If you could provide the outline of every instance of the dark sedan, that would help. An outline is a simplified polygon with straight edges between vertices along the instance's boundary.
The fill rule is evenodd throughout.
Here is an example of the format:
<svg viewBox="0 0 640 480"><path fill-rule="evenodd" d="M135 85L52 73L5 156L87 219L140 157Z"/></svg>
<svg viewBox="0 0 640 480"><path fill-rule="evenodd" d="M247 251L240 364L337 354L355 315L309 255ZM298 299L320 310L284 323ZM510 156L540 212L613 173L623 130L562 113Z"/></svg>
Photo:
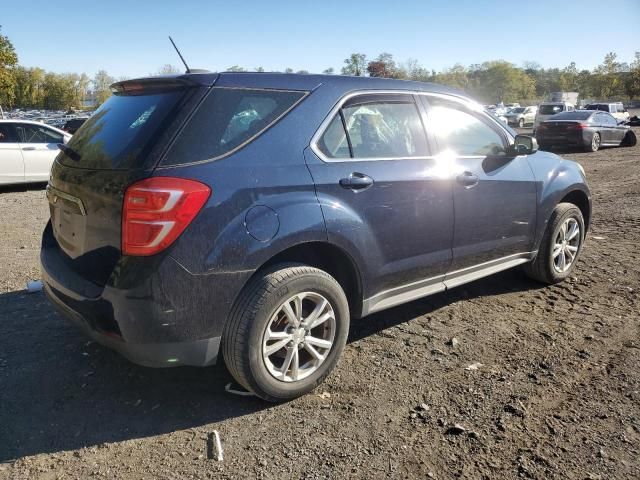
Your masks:
<svg viewBox="0 0 640 480"><path fill-rule="evenodd" d="M75 118L68 120L62 128L65 131L71 134L75 134L78 129L85 123L88 118L83 117L81 118Z"/></svg>
<svg viewBox="0 0 640 480"><path fill-rule="evenodd" d="M633 131L627 126L618 122L613 116L608 113L600 111L583 110L579 111L562 112L551 117L540 125L536 131L536 139L541 149L549 149L555 146L579 147L589 151L596 151L602 146L634 146L636 142L636 137Z"/></svg>

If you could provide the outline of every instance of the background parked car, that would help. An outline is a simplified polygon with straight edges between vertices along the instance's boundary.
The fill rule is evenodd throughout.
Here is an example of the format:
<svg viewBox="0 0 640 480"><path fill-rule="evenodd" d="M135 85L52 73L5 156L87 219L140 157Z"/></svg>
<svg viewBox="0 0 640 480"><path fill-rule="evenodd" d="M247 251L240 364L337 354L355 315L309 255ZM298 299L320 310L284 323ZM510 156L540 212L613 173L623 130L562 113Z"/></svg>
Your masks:
<svg viewBox="0 0 640 480"><path fill-rule="evenodd" d="M527 125L531 125L534 123L536 115L538 108L537 106L531 106L527 107L515 107L509 112L504 115L507 120L509 125L517 126L521 128Z"/></svg>
<svg viewBox="0 0 640 480"><path fill-rule="evenodd" d="M48 181L52 163L59 152L58 144L67 142L71 137L68 133L46 124L30 121L6 120L0 120L0 184L12 184L16 183Z"/></svg>
<svg viewBox="0 0 640 480"><path fill-rule="evenodd" d="M596 151L602 146L633 146L637 143L635 134L628 126L620 124L611 114L601 111L582 110L578 111L560 113L539 125L536 131L536 138L540 148L548 149L554 146L570 146L581 147L588 151Z"/></svg>
<svg viewBox="0 0 640 480"><path fill-rule="evenodd" d="M61 129L71 134L75 134L78 129L88 120L88 117L81 117L77 118L74 118L67 121Z"/></svg>
<svg viewBox="0 0 640 480"><path fill-rule="evenodd" d="M596 110L606 112L610 114L618 120L625 122L629 120L630 116L628 112L621 102L613 102L611 103L601 102L586 105L584 110Z"/></svg>
<svg viewBox="0 0 640 480"><path fill-rule="evenodd" d="M575 110L574 104L566 102L560 101L562 102L544 102L539 105L535 118L534 123L533 130L535 134L537 128L540 124L554 115L562 112Z"/></svg>

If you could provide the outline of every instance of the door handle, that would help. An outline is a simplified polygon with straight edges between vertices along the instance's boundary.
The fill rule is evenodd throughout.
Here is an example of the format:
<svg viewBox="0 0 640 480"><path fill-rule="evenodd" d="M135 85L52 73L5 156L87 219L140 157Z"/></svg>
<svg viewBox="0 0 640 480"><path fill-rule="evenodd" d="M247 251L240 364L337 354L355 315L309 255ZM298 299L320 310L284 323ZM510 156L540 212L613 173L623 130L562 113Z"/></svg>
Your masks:
<svg viewBox="0 0 640 480"><path fill-rule="evenodd" d="M348 177L340 179L339 184L344 188L356 191L364 190L372 186L374 182L372 178L367 175L357 172L352 172Z"/></svg>
<svg viewBox="0 0 640 480"><path fill-rule="evenodd" d="M26 147L22 147L22 150L25 151L31 151L36 150L36 147L30 146Z"/></svg>
<svg viewBox="0 0 640 480"><path fill-rule="evenodd" d="M457 181L466 188L471 188L478 184L479 180L478 176L469 171L466 171L461 174L457 176Z"/></svg>

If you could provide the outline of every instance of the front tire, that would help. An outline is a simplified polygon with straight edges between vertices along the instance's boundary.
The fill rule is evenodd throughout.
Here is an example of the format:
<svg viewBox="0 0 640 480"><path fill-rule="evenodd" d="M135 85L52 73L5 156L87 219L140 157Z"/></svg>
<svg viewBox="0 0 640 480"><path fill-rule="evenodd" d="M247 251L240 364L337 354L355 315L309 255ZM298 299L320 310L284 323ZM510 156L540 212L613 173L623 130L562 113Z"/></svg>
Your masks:
<svg viewBox="0 0 640 480"><path fill-rule="evenodd" d="M262 399L273 402L287 401L305 394L317 387L335 367L346 343L350 319L348 302L343 290L336 280L324 271L304 265L285 264L277 266L257 275L242 291L233 309L222 339L224 361L236 381Z"/></svg>
<svg viewBox="0 0 640 480"><path fill-rule="evenodd" d="M585 229L583 215L578 207L570 203L560 203L555 208L549 221L540 245L536 258L524 267L525 273L530 277L543 283L552 284L558 283L570 276L574 269L582 249L585 236Z"/></svg>
<svg viewBox="0 0 640 480"><path fill-rule="evenodd" d="M520 118L518 124L519 128L524 128L524 124L525 125L524 119Z"/></svg>

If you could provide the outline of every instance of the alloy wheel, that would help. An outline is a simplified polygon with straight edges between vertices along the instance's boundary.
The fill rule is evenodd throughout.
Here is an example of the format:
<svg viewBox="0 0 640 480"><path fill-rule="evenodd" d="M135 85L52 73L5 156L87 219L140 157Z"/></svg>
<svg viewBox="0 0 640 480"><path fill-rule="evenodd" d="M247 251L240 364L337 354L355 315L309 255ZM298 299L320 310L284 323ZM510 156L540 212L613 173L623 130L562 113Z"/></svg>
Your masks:
<svg viewBox="0 0 640 480"><path fill-rule="evenodd" d="M600 135L596 133L596 134L593 135L591 144L592 150L594 152L598 150L600 146L601 138L600 140Z"/></svg>
<svg viewBox="0 0 640 480"><path fill-rule="evenodd" d="M317 293L308 291L294 295L280 305L268 323L263 336L262 347L262 358L269 373L278 380L285 382L293 382L301 380L313 374L327 358L331 350L336 332L336 321L334 309L329 301L323 296Z"/></svg>
<svg viewBox="0 0 640 480"><path fill-rule="evenodd" d="M570 269L574 262L579 250L581 240L580 229L580 225L575 218L571 217L564 221L558 232L554 243L552 255L554 269L559 273L563 273Z"/></svg>

